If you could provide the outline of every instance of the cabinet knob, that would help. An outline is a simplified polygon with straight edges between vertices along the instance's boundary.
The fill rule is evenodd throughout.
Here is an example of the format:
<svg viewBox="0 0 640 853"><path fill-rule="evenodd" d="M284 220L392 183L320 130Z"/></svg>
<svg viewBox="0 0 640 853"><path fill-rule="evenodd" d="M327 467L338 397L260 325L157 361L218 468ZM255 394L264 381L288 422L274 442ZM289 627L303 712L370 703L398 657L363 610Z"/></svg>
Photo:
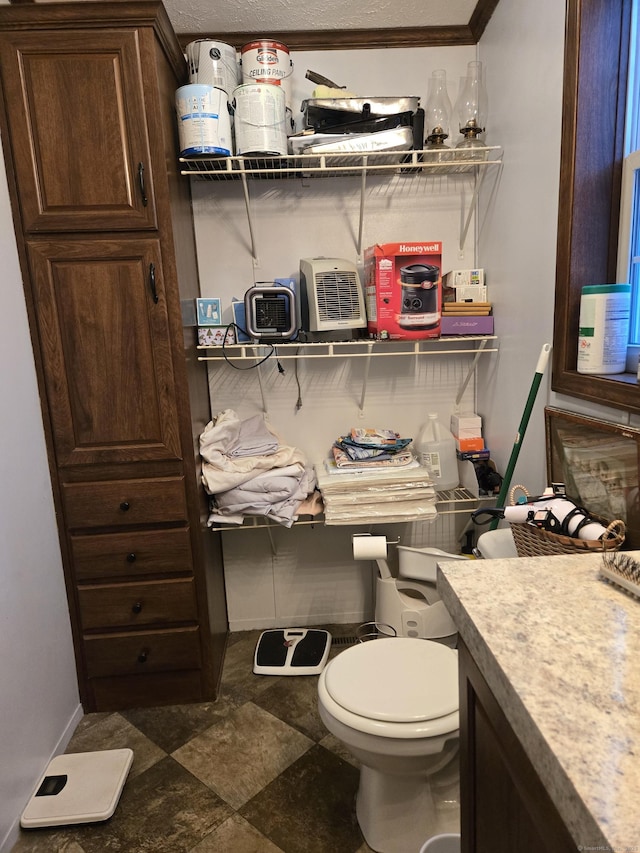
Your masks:
<svg viewBox="0 0 640 853"><path fill-rule="evenodd" d="M121 511L125 512L129 510L130 508L130 503L127 501L122 501L119 506Z"/></svg>
<svg viewBox="0 0 640 853"><path fill-rule="evenodd" d="M139 602L135 602L132 606L132 611L134 614L138 614L142 611L143 607L142 603L138 601Z"/></svg>
<svg viewBox="0 0 640 853"><path fill-rule="evenodd" d="M136 554L132 552L128 554L126 558L127 562L132 563L136 562Z"/></svg>
<svg viewBox="0 0 640 853"><path fill-rule="evenodd" d="M149 653L148 649L143 649L139 654L137 659L139 663L143 664L143 663L147 662L148 657Z"/></svg>

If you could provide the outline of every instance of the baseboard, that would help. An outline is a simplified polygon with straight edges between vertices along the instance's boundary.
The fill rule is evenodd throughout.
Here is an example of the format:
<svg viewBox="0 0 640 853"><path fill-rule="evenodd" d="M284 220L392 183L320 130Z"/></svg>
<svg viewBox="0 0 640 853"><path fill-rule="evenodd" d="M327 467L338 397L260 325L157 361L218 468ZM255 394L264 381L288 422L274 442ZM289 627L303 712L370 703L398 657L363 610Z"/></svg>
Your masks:
<svg viewBox="0 0 640 853"><path fill-rule="evenodd" d="M24 804L25 808L42 774L52 759L58 755L64 752L78 724L84 715L82 707L79 703L64 729L49 757L44 760L40 771L33 780L32 788L29 792ZM0 843L0 853L9 853L15 845L19 839L21 811L16 817L4 838Z"/></svg>

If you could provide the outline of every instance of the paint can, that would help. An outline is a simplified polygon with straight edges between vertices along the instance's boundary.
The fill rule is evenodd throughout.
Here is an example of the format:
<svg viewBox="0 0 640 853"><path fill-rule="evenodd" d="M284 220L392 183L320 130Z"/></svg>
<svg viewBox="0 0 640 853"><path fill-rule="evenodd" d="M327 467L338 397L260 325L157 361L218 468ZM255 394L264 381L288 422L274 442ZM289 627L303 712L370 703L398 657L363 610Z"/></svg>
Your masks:
<svg viewBox="0 0 640 853"><path fill-rule="evenodd" d="M231 123L226 92L222 89L203 84L189 84L179 88L176 92L176 110L178 122L180 151L183 157L205 154L216 156L230 156L233 149L231 130Z"/></svg>
<svg viewBox="0 0 640 853"><path fill-rule="evenodd" d="M286 113L284 92L281 87L268 84L241 84L234 90L233 97L236 155L256 155L275 156L287 154L287 138L285 122Z"/></svg>
<svg viewBox="0 0 640 853"><path fill-rule="evenodd" d="M240 82L239 66L235 47L226 43L204 39L200 39L187 44L185 51L189 69L189 78L191 83L199 83L223 89L230 99L235 88Z"/></svg>
<svg viewBox="0 0 640 853"><path fill-rule="evenodd" d="M243 83L268 83L280 86L284 89L286 106L291 111L291 86L293 70L293 65L288 47L282 43L271 39L261 39L249 42L242 47L240 62Z"/></svg>

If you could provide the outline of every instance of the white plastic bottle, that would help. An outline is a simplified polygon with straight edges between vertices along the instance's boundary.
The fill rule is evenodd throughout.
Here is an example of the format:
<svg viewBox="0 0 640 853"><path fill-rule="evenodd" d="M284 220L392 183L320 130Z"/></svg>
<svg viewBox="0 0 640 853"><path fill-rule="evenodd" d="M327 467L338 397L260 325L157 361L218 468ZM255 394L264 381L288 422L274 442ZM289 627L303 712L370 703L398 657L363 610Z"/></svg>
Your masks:
<svg viewBox="0 0 640 853"><path fill-rule="evenodd" d="M435 486L438 491L444 491L456 488L459 484L455 439L448 429L441 424L436 413L429 413L428 420L423 426L415 443L416 453L419 462L430 471Z"/></svg>

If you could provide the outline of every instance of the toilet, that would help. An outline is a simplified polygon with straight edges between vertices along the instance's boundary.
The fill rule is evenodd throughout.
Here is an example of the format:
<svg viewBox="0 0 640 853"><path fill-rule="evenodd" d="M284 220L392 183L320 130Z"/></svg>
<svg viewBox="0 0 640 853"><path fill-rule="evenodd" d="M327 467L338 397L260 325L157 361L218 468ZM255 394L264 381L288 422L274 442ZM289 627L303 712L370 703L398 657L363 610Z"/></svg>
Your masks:
<svg viewBox="0 0 640 853"><path fill-rule="evenodd" d="M355 812L366 843L378 853L413 853L438 832L434 780L445 775L457 785L458 775L459 702L457 652L444 644L412 637L378 639L347 648L330 661L321 673L318 684L318 706L321 719L328 731L338 738L361 765Z"/></svg>

